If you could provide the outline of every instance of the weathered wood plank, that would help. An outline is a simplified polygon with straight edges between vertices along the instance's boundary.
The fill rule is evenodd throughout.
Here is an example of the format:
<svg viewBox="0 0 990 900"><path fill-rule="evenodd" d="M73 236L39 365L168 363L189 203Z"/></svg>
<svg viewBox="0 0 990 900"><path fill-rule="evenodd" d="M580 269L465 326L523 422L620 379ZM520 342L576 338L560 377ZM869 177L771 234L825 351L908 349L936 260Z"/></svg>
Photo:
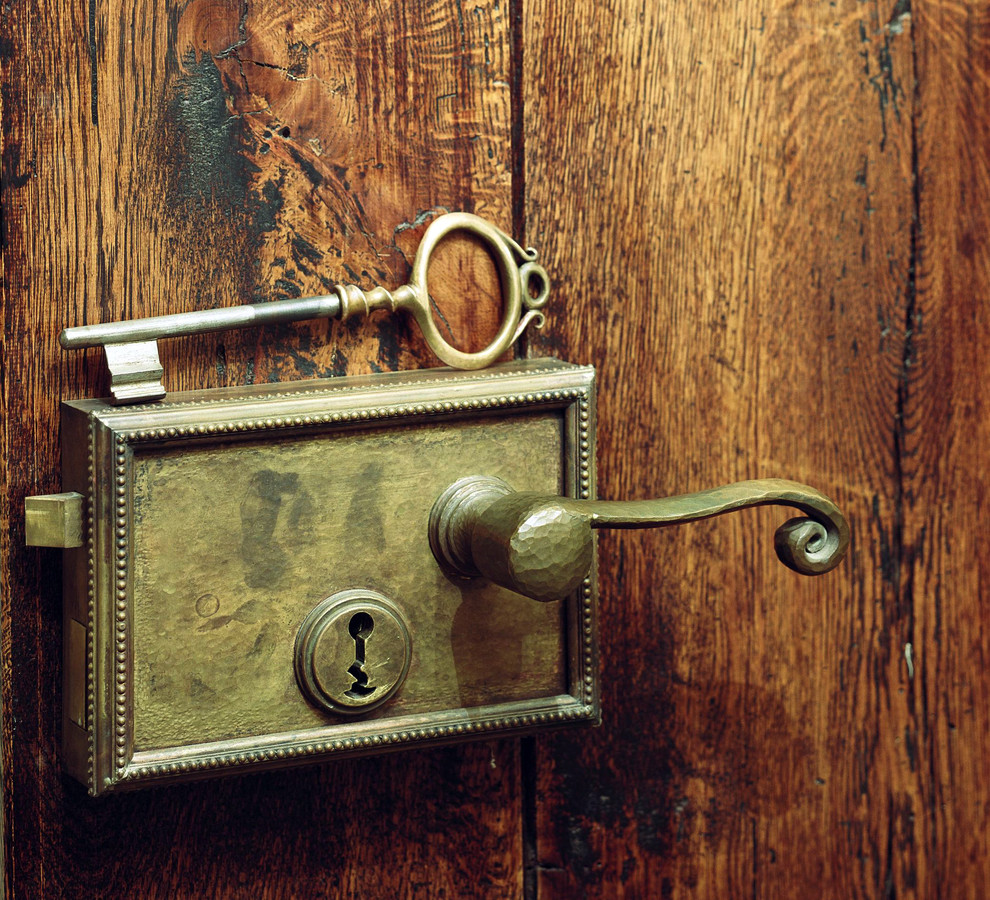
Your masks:
<svg viewBox="0 0 990 900"><path fill-rule="evenodd" d="M976 528L986 510L987 255L989 27L986 3L957 1L813 6L765 0L734 5L526 3L510 35L509 8L496 4L249 5L233 0L108 8L36 1L0 16L4 218L0 397L0 640L6 885L14 896L375 896L515 896L522 888L518 749L509 741L89 801L57 774L58 571L44 554L22 548L22 495L57 488L56 398L106 392L97 354L62 357L54 338L63 325L320 291L336 279L400 281L431 210L460 207L525 226L556 280L550 327L533 349L599 365L601 495L658 496L740 477L802 477L829 492L851 514L855 550L840 572L810 583L780 569L767 548L779 516L764 511L674 532L601 537L605 727L595 732L538 738L530 788L535 842L531 884L544 896L982 897L988 890L986 576L990 566ZM165 351L169 388L318 376L434 363L412 328L382 319L342 327L324 323L174 343ZM478 253L463 267L451 246L437 269L459 289L436 300L455 338L477 348L494 328L491 268ZM509 142L512 83L526 104L516 147ZM512 46L523 49L524 68L512 70ZM462 285L482 299L463 305Z"/></svg>
<svg viewBox="0 0 990 900"><path fill-rule="evenodd" d="M990 655L990 554L979 533L990 509L990 449L990 159L990 4L936 0L912 4L918 71L916 130L917 216L914 233L916 266L906 324L911 338L905 345L900 400L902 410L900 440L904 489L901 511L901 592L905 600L904 641L912 646L913 676L905 682L908 717L904 730L911 771L919 786L904 814L912 816L918 844L917 896L976 898L990 894L990 679L986 673Z"/></svg>
<svg viewBox="0 0 990 900"><path fill-rule="evenodd" d="M856 544L838 572L809 582L780 569L769 547L783 514L762 511L658 534L601 535L604 727L594 735L565 735L539 743L536 867L542 897L875 897L892 887L910 897L922 850L907 800L921 793L903 731L910 718L895 554L888 531L903 492L897 440L912 265L914 76L910 18L899 5L751 3L570 6L547 0L525 6L526 240L548 249L547 266L570 302L535 348L599 366L599 494L617 498L670 494L743 478L773 476L803 479L831 494L849 514Z"/></svg>
<svg viewBox="0 0 990 900"><path fill-rule="evenodd" d="M521 852L518 745L502 742L147 792L94 802L59 775L60 578L55 556L23 546L23 496L58 489L57 400L107 393L100 354L63 354L55 341L62 326L321 292L333 281L402 283L424 226L442 209L467 209L510 227L511 40L506 8L497 2L248 3L237 0L110 4L38 0L9 7L0 15L3 93L3 325L0 349L0 516L4 817L9 850L5 876L12 897L243 897L457 895L468 881L484 896L503 897L520 891ZM164 349L167 388L177 389L436 365L412 326L384 316L340 325L323 322L171 342ZM451 241L437 262L435 300L454 341L479 347L498 324L497 280L487 256Z"/></svg>

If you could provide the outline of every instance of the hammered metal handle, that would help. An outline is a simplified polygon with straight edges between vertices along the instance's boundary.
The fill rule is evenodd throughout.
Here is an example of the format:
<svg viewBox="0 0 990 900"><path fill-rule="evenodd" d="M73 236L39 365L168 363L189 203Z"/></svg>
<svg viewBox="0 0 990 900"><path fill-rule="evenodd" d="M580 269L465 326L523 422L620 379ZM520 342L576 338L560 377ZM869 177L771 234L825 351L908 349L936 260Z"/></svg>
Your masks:
<svg viewBox="0 0 990 900"><path fill-rule="evenodd" d="M839 564L849 545L849 527L842 513L829 498L801 483L776 479L744 481L701 492L660 499L623 502L573 499L512 490L502 479L474 475L455 482L437 499L430 514L429 537L435 558L449 574L465 577L483 576L511 590L540 601L561 600L573 592L587 576L593 560L592 529L665 527L756 506L779 505L797 508L807 516L790 519L776 530L774 544L779 559L788 567L804 575L821 575Z"/></svg>
<svg viewBox="0 0 990 900"><path fill-rule="evenodd" d="M111 392L116 405L161 400L165 394L157 345L158 339L228 330L247 326L321 318L348 317L381 309L393 312L404 309L414 317L433 353L447 365L462 369L479 369L493 364L521 335L531 322L540 328L545 320L541 310L549 297L550 283L546 271L537 262L537 250L525 249L499 229L474 214L455 212L440 216L428 227L418 248L408 283L391 291L379 286L366 291L354 284L337 284L332 294L174 314L143 319L67 328L60 333L60 344L67 350L103 345L111 375ZM476 235L492 252L500 277L503 300L503 319L499 330L487 348L470 354L453 347L443 337L434 321L428 287L428 270L432 253L443 238L457 231Z"/></svg>

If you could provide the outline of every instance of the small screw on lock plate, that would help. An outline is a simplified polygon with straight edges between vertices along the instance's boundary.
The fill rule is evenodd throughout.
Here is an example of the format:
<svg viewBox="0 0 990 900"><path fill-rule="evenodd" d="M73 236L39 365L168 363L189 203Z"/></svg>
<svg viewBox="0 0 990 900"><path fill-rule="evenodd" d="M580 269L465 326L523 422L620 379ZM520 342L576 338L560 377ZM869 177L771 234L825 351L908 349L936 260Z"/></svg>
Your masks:
<svg viewBox="0 0 990 900"><path fill-rule="evenodd" d="M297 681L303 693L315 705L334 713L353 714L365 713L383 704L395 694L407 674L411 657L411 640L408 628L399 609L383 595L371 590L346 590L326 598L310 612L300 627L295 644L295 668Z"/></svg>

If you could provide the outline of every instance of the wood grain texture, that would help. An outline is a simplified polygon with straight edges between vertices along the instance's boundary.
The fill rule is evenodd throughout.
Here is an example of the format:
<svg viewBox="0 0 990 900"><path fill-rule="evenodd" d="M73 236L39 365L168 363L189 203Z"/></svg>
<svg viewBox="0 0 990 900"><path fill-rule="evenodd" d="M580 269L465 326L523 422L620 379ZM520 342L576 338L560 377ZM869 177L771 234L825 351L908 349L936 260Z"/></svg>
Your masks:
<svg viewBox="0 0 990 900"><path fill-rule="evenodd" d="M987 510L990 249L990 5L974 0L694 3L487 2L250 4L236 0L88 5L36 0L2 10L3 327L0 331L0 674L5 887L12 897L246 897L393 896L981 898L990 893L988 554L978 532ZM753 476L797 477L825 490L849 513L855 545L838 573L809 581L780 568L769 549L780 514L764 510L659 533L601 533L603 728L523 742L497 742L89 800L58 774L59 572L50 555L23 548L22 496L57 489L57 399L107 393L98 353L61 355L55 336L64 325L320 292L335 280L400 282L424 225L442 208L467 209L525 229L556 282L548 327L531 349L599 366L599 493L612 499L663 495ZM174 342L164 352L170 390L435 364L411 326L380 318L341 326L319 323ZM495 328L491 263L452 244L437 264L439 317L461 344L476 349Z"/></svg>
<svg viewBox="0 0 990 900"><path fill-rule="evenodd" d="M59 752L60 576L56 555L23 547L23 496L58 489L58 400L108 393L100 353L62 353L57 331L70 325L321 292L333 281L402 283L424 226L442 209L469 209L508 228L511 205L511 42L506 9L497 2L257 3L199 0L188 3L28 1L0 12L3 113L3 327L0 331L0 520L4 823L9 849L4 879L11 897L179 897L458 896L469 881L482 896L503 897L520 891L522 855L517 743L492 742L444 753L412 753L300 771L145 792L94 802L61 776ZM340 325L323 322L170 342L163 351L168 389L324 376L436 364L412 326L384 316ZM437 313L455 342L480 345L497 326L496 278L487 256L450 240L435 263Z"/></svg>
<svg viewBox="0 0 990 900"><path fill-rule="evenodd" d="M783 518L765 510L667 533L601 534L603 728L593 735L562 735L538 743L532 882L541 897L981 897L987 893L987 719L985 552L974 530L985 508L987 341L987 4L870 3L610 4L580 7L546 0L524 6L526 240L542 248L562 302L534 349L599 366L599 493L608 499L670 494L743 478L777 476L804 479L830 494L851 518L854 545L848 561L834 574L808 581L780 569L769 550L773 528Z"/></svg>
<svg viewBox="0 0 990 900"><path fill-rule="evenodd" d="M918 787L918 895L976 898L990 896L990 680L987 675L990 647L990 554L977 532L990 511L987 458L990 445L990 30L990 4L925 2L913 4L919 81L917 96L917 270L902 385L904 474L902 591L912 604L911 633L916 660L907 700L917 747L912 763Z"/></svg>

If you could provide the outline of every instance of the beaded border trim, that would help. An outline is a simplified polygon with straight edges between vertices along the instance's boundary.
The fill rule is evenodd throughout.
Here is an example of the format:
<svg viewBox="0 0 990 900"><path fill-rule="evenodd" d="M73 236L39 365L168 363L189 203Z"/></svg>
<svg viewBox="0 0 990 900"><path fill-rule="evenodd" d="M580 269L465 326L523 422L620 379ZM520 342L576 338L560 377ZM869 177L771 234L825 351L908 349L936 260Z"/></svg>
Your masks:
<svg viewBox="0 0 990 900"><path fill-rule="evenodd" d="M227 422L116 432L114 476L114 671L112 776L105 786L173 775L197 773L228 767L304 758L320 754L354 751L435 738L452 738L468 734L521 729L550 724L593 719L597 717L594 634L595 590L590 578L583 583L578 600L580 647L577 695L571 703L546 711L477 719L470 722L401 730L386 734L335 739L306 738L268 748L196 754L195 744L189 748L189 758L162 762L132 763L128 687L129 630L128 625L128 501L127 474L129 445L156 441L360 423L518 407L577 404L576 486L579 498L588 499L591 488L591 388L571 388L501 395L497 397L395 405L313 415L234 419ZM95 583L96 551L93 533L93 511L90 503L89 523L90 609L90 642L87 665L90 741L90 788L95 788L93 767L96 748L95 693L94 671L96 610ZM95 495L95 430L90 422L90 486Z"/></svg>
<svg viewBox="0 0 990 900"><path fill-rule="evenodd" d="M318 377L301 382L289 382L290 385L307 385L306 397L319 397L336 396L368 390L388 390L422 384L421 380L409 377L397 377L384 381L379 385L348 385L334 384L335 381L348 380L348 375L335 378ZM501 372L486 370L482 374L470 373L446 378L443 384L456 385L483 383L498 379L518 378L530 375L543 375L569 371L556 365L557 360L547 359L543 360L535 359L529 361L535 363L544 362L544 365L535 366L531 369ZM217 402L216 398L181 399L181 391L178 399L169 399L169 394L161 401L126 406L129 411L144 412L179 409L185 407L206 406ZM227 402L261 402L285 398L286 393L273 390L266 393L236 395L238 391L244 391L254 385L232 385L214 390L219 391L228 391L236 396L225 398ZM376 375L399 375L399 373L370 373L366 375L350 376L356 378L370 378ZM442 371L442 366L435 369L417 370L417 373ZM330 386L324 386L320 382L330 382ZM270 387L286 386L274 384Z"/></svg>

